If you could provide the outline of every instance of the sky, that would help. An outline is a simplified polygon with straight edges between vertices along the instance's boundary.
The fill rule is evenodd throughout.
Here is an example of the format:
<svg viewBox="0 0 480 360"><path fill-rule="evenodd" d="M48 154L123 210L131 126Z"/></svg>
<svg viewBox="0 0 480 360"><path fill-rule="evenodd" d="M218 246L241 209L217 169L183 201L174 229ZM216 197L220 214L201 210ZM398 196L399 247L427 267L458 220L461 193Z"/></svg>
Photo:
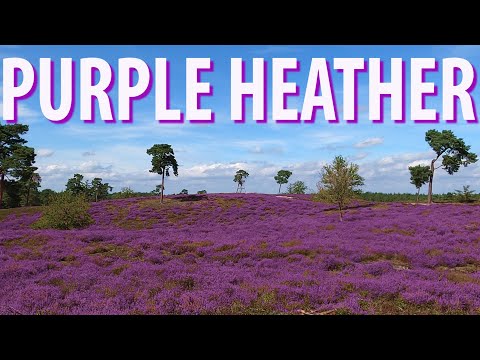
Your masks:
<svg viewBox="0 0 480 360"><path fill-rule="evenodd" d="M104 59L116 70L119 57L135 57L144 60L153 70L155 58L167 58L170 63L170 77L171 107L185 111L185 58L210 58L214 63L214 71L202 73L201 81L208 81L213 87L213 95L202 99L202 108L211 108L215 113L215 122L208 124L189 123L177 124L158 123L155 119L155 97L153 89L146 97L133 102L133 123L103 123L96 106L96 123L85 123L80 120L78 80L76 84L76 106L70 121L57 125L44 117L39 104L38 87L31 97L19 101L18 123L29 124L28 145L36 149L36 165L42 178L42 189L63 190L68 179L77 172L90 180L98 176L118 190L125 186L141 192L152 191L162 180L158 174L150 173L151 157L145 151L154 144L172 144L179 166L179 176L166 178L166 194L177 193L186 188L191 194L203 189L210 193L235 191L234 173L242 168L250 174L245 184L246 192L277 193L278 186L273 178L279 169L292 170L291 183L298 180L304 181L311 191L315 191L321 168L338 154L359 165L359 172L365 179L364 191L393 192L415 192L414 186L410 184L408 166L429 163L435 155L425 141L425 131L450 129L472 147L471 151L480 154L480 127L478 123L467 123L460 114L456 123L424 124L414 123L409 116L409 62L412 57L434 57L440 62L443 57L460 57L469 60L475 68L480 60L480 46L373 46L345 45L339 46L261 45L183 46L141 45L47 45L0 46L0 58L19 57L29 60L38 71L40 58L47 57L55 61L55 88L59 90L61 78L59 66L61 57L73 58L78 76L80 58L97 57ZM230 59L235 56L246 61L246 81L251 81L252 58L264 58L270 66L273 58L297 58L300 63L300 71L288 73L288 81L296 82L300 89L299 97L288 97L288 107L301 110L312 57L326 58L331 64L336 57L380 58L385 61L385 81L390 80L390 58L399 57L406 61L407 118L405 123L394 123L390 118L390 100L385 100L384 124L374 124L368 120L368 72L358 74L359 119L357 124L346 123L342 118L342 74L331 70L332 85L336 97L340 120L337 124L326 122L322 110L318 111L315 123L274 123L271 118L271 98L267 99L268 118L266 123L257 123L252 119L251 100L246 99L246 123L234 123L230 117ZM480 164L476 163L451 176L442 170L435 172L434 192L443 193L471 185L471 189L480 191ZM426 105L441 112L442 71L426 73L426 80L437 84L440 96L427 98ZM115 82L110 93L115 113L118 108ZM271 66L267 67L267 94L271 94ZM475 88L472 93L474 100L479 98ZM426 185L421 192L426 193Z"/></svg>

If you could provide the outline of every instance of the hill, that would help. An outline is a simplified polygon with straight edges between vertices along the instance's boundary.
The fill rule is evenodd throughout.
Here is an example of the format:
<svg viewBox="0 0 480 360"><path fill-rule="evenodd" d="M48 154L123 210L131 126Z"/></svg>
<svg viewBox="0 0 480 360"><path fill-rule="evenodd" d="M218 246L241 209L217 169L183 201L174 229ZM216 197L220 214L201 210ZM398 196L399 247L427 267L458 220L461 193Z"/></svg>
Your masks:
<svg viewBox="0 0 480 360"><path fill-rule="evenodd" d="M341 223L333 206L312 201L309 195L280 196L257 194L210 194L202 195L169 197L163 205L154 197L104 201L92 204L90 211L95 221L90 227L80 230L34 230L29 227L41 216L42 207L0 211L0 314L275 314L279 313L348 314L456 314L479 313L480 299L480 211L479 205L435 204L427 207L398 203L364 203L351 205Z"/></svg>

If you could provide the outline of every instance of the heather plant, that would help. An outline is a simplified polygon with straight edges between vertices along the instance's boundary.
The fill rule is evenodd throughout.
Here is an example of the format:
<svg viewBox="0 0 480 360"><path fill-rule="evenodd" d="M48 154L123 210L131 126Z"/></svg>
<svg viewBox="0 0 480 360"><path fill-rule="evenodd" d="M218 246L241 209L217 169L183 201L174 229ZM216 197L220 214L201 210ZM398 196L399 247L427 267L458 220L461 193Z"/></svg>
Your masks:
<svg viewBox="0 0 480 360"><path fill-rule="evenodd" d="M47 206L43 212L42 216L33 226L33 228L40 229L58 229L63 230L83 228L94 222L88 212L90 206L84 195L75 195L66 191L54 195L49 206Z"/></svg>
<svg viewBox="0 0 480 360"><path fill-rule="evenodd" d="M360 192L359 187L364 184L364 179L358 174L359 166L353 163L349 163L346 159L341 156L336 156L331 164L328 164L324 166L321 172L321 178L317 186L319 191L318 194L318 199L338 205L340 220L343 221L343 214L342 212L345 206L354 199L356 195Z"/></svg>
<svg viewBox="0 0 480 360"><path fill-rule="evenodd" d="M197 200L191 201L188 196L179 196L161 205L159 201L145 196L92 203L89 212L96 221L86 228L73 230L31 229L30 225L37 221L43 209L38 207L0 210L0 314L336 314L480 314L480 249L479 244L480 206L475 204L433 204L429 207L398 203L380 204L365 202L350 205L349 216L339 223L335 205L310 200L312 195L291 195L287 197L262 194L210 194L206 196L193 195Z"/></svg>

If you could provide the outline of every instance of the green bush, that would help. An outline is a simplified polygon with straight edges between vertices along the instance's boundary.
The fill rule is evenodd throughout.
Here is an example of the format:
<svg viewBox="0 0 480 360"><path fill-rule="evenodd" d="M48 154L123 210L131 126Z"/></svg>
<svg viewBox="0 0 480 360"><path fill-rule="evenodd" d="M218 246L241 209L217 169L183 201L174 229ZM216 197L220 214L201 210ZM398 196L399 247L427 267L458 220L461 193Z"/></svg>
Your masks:
<svg viewBox="0 0 480 360"><path fill-rule="evenodd" d="M93 220L88 212L90 205L82 195L74 195L68 192L61 192L52 196L50 205L46 207L41 218L31 226L34 228L39 229L61 229L63 230L79 228L83 228L93 223Z"/></svg>
<svg viewBox="0 0 480 360"><path fill-rule="evenodd" d="M465 185L467 186L463 186L463 190L455 190L457 197L458 201L467 203L475 201L474 196L475 191L474 190L470 190L470 185Z"/></svg>

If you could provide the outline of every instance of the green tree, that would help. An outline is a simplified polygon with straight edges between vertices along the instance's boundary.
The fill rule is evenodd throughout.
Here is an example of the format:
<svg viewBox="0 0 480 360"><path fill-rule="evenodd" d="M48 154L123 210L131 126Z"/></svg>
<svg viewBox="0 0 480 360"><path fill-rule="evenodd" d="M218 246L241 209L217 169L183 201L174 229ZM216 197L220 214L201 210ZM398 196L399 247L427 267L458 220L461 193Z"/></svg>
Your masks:
<svg viewBox="0 0 480 360"><path fill-rule="evenodd" d="M431 171L429 166L415 165L417 166L411 166L408 168L410 172L410 183L414 185L417 189L416 198L416 204L418 204L419 195L420 189L424 184L428 183L431 175Z"/></svg>
<svg viewBox="0 0 480 360"><path fill-rule="evenodd" d="M307 185L302 181L297 181L288 185L287 192L287 193L292 194L305 194L308 189Z"/></svg>
<svg viewBox="0 0 480 360"><path fill-rule="evenodd" d="M95 202L105 199L109 196L109 192L113 191L113 187L108 184L110 183L102 183L102 179L100 178L94 178L90 184L89 189L89 191L93 198Z"/></svg>
<svg viewBox="0 0 480 360"><path fill-rule="evenodd" d="M279 170L276 176L274 176L275 181L279 184L279 189L278 193L280 193L282 184L287 184L288 182L289 177L292 175L292 172L288 170Z"/></svg>
<svg viewBox="0 0 480 360"><path fill-rule="evenodd" d="M84 177L83 175L77 173L75 174L74 174L73 178L68 179L66 186L66 191L71 193L74 195L86 194L87 190L87 183L83 181Z"/></svg>
<svg viewBox="0 0 480 360"><path fill-rule="evenodd" d="M186 189L182 189L180 193L178 194L187 195L188 195L188 190Z"/></svg>
<svg viewBox="0 0 480 360"><path fill-rule="evenodd" d="M170 176L170 169L172 169L175 176L178 176L178 164L173 151L171 145L165 144L156 144L147 150L147 154L152 156L151 162L152 164L152 168L149 172L156 173L162 175L161 194L161 203L163 203L164 193L164 188L165 176Z"/></svg>
<svg viewBox="0 0 480 360"><path fill-rule="evenodd" d="M28 142L21 136L26 134L29 128L28 125L17 124L9 125L0 125L0 209L2 206L6 179L10 178L10 181L14 181L18 180L25 169L32 166L35 162L35 156L34 149L24 145Z"/></svg>
<svg viewBox="0 0 480 360"><path fill-rule="evenodd" d="M22 194L23 189L23 185L21 182L13 180L7 180L4 182L5 192L4 202L7 208L13 208L21 206Z"/></svg>
<svg viewBox="0 0 480 360"><path fill-rule="evenodd" d="M205 194L208 192L205 190L201 190L197 191L197 194Z"/></svg>
<svg viewBox="0 0 480 360"><path fill-rule="evenodd" d="M160 184L158 185L156 185L156 188L151 192L156 195L160 195L162 190L162 185Z"/></svg>
<svg viewBox="0 0 480 360"><path fill-rule="evenodd" d="M436 157L431 162L430 168L431 172L429 180L428 199L428 204L432 204L432 199L433 179L435 170L441 167L449 174L452 175L459 170L461 165L465 167L477 161L477 155L469 151L471 146L465 144L464 140L460 138L457 138L451 130L444 130L441 132L433 129L426 132L425 139L428 144L436 152ZM442 162L440 166L435 167L435 163L442 155Z"/></svg>
<svg viewBox="0 0 480 360"><path fill-rule="evenodd" d="M136 193L135 192L134 190L127 186L128 187L122 187L119 193L115 193L117 194L116 198L129 198L134 197Z"/></svg>
<svg viewBox="0 0 480 360"><path fill-rule="evenodd" d="M40 205L46 206L44 205L49 205L53 198L57 193L53 190L49 189L43 189L39 194Z"/></svg>
<svg viewBox="0 0 480 360"><path fill-rule="evenodd" d="M30 205L31 195L33 193L38 193L38 188L42 186L40 184L42 180L40 175L39 174L35 172L30 172L25 180L26 196L25 205L28 206ZM37 168L33 167L32 170Z"/></svg>
<svg viewBox="0 0 480 360"><path fill-rule="evenodd" d="M324 166L321 172L321 180L317 185L319 189L319 198L330 203L336 204L339 208L340 220L343 221L343 209L354 197L360 193L359 187L364 185L364 179L358 174L359 166L353 163L349 163L346 159L341 156L336 156L331 164L328 164Z"/></svg>
<svg viewBox="0 0 480 360"><path fill-rule="evenodd" d="M249 175L249 173L244 170L238 170L235 175L233 181L237 183L237 191L235 192L242 192L244 189L244 185L246 181L246 179Z"/></svg>
<svg viewBox="0 0 480 360"><path fill-rule="evenodd" d="M463 186L463 190L455 190L456 194L457 192L457 197L460 202L472 202L474 201L473 196L475 192L474 190L470 190L470 185L465 185L467 186Z"/></svg>

